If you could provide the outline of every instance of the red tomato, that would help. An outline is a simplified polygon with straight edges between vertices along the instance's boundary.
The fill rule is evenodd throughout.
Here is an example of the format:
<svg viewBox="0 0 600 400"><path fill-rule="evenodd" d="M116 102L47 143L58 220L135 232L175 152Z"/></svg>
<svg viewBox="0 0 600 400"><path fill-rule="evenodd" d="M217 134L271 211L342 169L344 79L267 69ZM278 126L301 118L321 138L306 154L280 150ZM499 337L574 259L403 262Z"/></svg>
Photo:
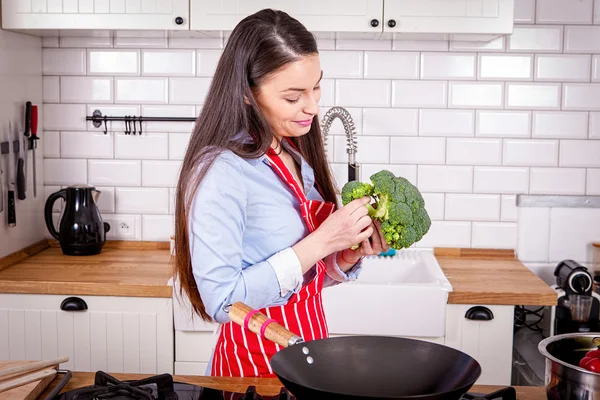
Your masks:
<svg viewBox="0 0 600 400"><path fill-rule="evenodd" d="M593 358L589 357L585 356L585 357L581 359L578 365L578 366L582 368L586 368L587 363Z"/></svg>
<svg viewBox="0 0 600 400"><path fill-rule="evenodd" d="M590 371L598 373L600 372L600 359L596 358L593 358L589 361L588 361L585 368Z"/></svg>
<svg viewBox="0 0 600 400"><path fill-rule="evenodd" d="M586 353L585 357L596 358L600 358L600 349L594 349L596 350L591 350Z"/></svg>

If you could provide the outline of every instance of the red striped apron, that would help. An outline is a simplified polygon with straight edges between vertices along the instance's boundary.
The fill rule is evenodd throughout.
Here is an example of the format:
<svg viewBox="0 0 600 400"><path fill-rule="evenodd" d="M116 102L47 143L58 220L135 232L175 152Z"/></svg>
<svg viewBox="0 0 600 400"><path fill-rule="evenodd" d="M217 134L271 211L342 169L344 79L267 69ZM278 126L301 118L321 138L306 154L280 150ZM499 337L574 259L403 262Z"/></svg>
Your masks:
<svg viewBox="0 0 600 400"><path fill-rule="evenodd" d="M229 322L220 326L220 330L215 347L211 371L211 376L246 377L276 377L270 365L270 358L280 350L280 346L268 340L233 322ZM316 273L312 280L303 286L299 292L293 295L285 305L264 308L259 311L301 337L306 341L327 338L328 332L321 294L326 271L325 263L320 259L315 267ZM335 204L307 199L299 185L280 157L271 150L266 157L276 173L289 187L300 202L301 215L311 233L330 215L335 211Z"/></svg>

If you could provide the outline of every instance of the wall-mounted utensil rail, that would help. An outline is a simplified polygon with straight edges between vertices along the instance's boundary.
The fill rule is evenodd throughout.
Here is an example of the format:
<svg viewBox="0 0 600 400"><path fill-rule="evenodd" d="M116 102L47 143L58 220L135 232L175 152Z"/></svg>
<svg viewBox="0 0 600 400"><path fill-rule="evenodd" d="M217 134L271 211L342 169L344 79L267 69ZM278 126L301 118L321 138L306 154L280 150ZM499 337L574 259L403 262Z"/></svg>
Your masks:
<svg viewBox="0 0 600 400"><path fill-rule="evenodd" d="M131 115L121 116L111 116L103 115L100 110L95 110L91 116L86 116L86 121L92 121L94 127L98 128L104 123L104 134L107 134L107 121L125 121L125 134L131 134L135 135L137 133L142 134L142 122L155 122L159 121L164 122L195 122L197 117L148 117ZM136 123L139 123L139 130L136 132Z"/></svg>

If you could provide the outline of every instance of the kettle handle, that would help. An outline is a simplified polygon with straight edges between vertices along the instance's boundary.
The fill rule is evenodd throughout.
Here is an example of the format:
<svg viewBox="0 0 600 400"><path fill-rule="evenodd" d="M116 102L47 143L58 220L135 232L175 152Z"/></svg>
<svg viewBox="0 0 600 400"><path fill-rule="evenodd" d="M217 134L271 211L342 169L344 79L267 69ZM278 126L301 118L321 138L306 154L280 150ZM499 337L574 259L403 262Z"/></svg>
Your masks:
<svg viewBox="0 0 600 400"><path fill-rule="evenodd" d="M46 201L44 213L46 226L50 233L55 239L59 240L59 235L54 226L52 218L52 212L53 206L56 200L60 198L64 199L66 202L66 194L67 192L65 188L59 191L50 195Z"/></svg>

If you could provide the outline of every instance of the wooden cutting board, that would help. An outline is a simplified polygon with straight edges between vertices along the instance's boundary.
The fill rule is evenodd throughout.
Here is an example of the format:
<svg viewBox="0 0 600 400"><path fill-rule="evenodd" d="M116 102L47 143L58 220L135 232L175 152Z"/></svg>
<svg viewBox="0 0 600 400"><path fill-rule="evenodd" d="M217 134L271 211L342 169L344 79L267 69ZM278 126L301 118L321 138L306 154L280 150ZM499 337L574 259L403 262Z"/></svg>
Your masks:
<svg viewBox="0 0 600 400"><path fill-rule="evenodd" d="M57 375L52 375L40 380L32 382L28 384L11 389L0 393L0 400L36 400L41 393L45 390L55 377ZM34 362L35 361L0 361L0 369L22 365ZM0 382L4 382L6 378L12 378L14 375L0 378ZM46 371L50 371L57 368L55 367L48 367L43 370Z"/></svg>

